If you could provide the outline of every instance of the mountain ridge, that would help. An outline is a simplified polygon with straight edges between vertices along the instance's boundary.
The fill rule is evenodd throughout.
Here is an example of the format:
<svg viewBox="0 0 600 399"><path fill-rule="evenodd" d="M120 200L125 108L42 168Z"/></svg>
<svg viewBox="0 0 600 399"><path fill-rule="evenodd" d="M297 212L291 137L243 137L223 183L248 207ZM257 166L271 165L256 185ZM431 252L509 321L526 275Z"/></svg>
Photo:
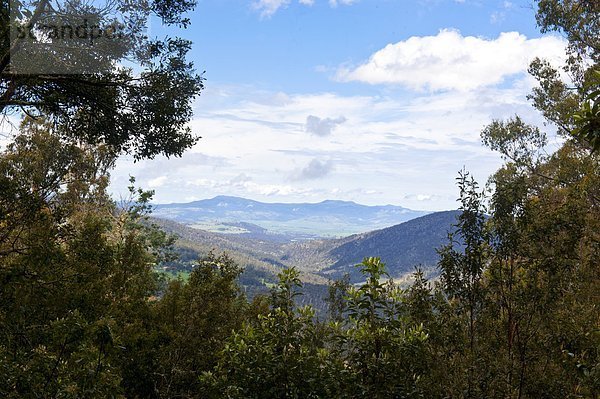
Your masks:
<svg viewBox="0 0 600 399"><path fill-rule="evenodd" d="M315 203L267 203L234 196L217 196L213 198L186 203L154 204L154 216L177 221L198 228L216 232L240 234L245 232L240 225L238 229L226 228L233 223L248 223L264 229L266 233L284 235L293 238L342 237L357 233L375 230L410 220L431 212L414 210L394 205L362 205L352 201L334 200L326 200Z"/></svg>
<svg viewBox="0 0 600 399"><path fill-rule="evenodd" d="M405 208L399 205L387 204L369 205L357 203L357 202L350 200L327 199L317 202L265 202L242 197L227 195L218 195L211 198L196 200L188 202L157 203L154 203L155 206L162 206L189 205L219 200L219 201L240 200L248 202L270 205L314 205L330 203L343 203L352 204L364 207L397 207L405 209L409 209L410 208Z"/></svg>

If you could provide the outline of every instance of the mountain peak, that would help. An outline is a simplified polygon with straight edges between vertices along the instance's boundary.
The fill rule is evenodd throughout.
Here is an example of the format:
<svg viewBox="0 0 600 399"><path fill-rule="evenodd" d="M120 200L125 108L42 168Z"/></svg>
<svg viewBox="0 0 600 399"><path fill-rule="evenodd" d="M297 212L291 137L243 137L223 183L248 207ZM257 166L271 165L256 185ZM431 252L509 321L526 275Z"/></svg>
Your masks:
<svg viewBox="0 0 600 399"><path fill-rule="evenodd" d="M318 204L340 204L357 205L361 205L354 202L354 201L336 200L325 200L323 201L322 201Z"/></svg>
<svg viewBox="0 0 600 399"><path fill-rule="evenodd" d="M243 200L252 201L241 197L230 196L224 195L219 195L209 199L212 200ZM200 201L202 201L201 199Z"/></svg>

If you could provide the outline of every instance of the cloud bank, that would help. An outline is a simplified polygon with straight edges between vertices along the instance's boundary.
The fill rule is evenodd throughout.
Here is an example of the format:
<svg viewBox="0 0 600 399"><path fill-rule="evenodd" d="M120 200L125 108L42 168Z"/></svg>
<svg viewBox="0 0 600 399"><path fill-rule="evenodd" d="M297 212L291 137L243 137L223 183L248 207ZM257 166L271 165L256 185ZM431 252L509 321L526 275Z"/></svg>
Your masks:
<svg viewBox="0 0 600 399"><path fill-rule="evenodd" d="M404 98L375 95L343 95L331 93L267 93L247 87L208 88L204 96L198 99L195 116L189 127L204 139L181 157L167 161L160 158L136 162L122 158L114 174L113 187L122 187L125 194L129 175L135 175L142 186L159 188L155 199L159 202L183 202L223 194L247 197L259 200L289 202L311 202L334 198L373 204L398 203L413 209L441 210L455 207L456 189L453 176L464 166L483 182L501 163L501 159L479 144L479 132L492 118L506 118L518 113L528 121L539 122L524 96L530 89L529 80L522 80L507 87L488 87L467 92L454 91L425 93ZM313 131L325 133L331 128L331 133L320 137L307 131L307 115L315 117ZM353 115L342 123L340 115Z"/></svg>

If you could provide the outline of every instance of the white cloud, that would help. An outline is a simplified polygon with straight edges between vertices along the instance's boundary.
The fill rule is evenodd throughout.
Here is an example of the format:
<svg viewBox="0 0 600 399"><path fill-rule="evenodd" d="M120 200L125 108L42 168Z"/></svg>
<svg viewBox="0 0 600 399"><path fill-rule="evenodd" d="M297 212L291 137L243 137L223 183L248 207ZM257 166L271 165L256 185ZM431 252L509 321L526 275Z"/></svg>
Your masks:
<svg viewBox="0 0 600 399"><path fill-rule="evenodd" d="M306 120L305 130L310 133L319 136L327 136L331 134L333 129L338 125L344 123L346 120L346 118L342 116L337 118L323 118L323 119L313 115L309 115Z"/></svg>
<svg viewBox="0 0 600 399"><path fill-rule="evenodd" d="M253 194L257 194L269 197L272 196L285 196L303 194L309 193L311 190L294 187L290 185L264 184L260 184L252 182L248 182L243 185L247 192Z"/></svg>
<svg viewBox="0 0 600 399"><path fill-rule="evenodd" d="M279 9L284 8L291 4L292 0L257 0L252 3L252 8L260 12L261 18L269 18L275 14ZM298 0L298 3L306 6L310 6L314 5L314 0Z"/></svg>
<svg viewBox="0 0 600 399"><path fill-rule="evenodd" d="M506 13L504 12L498 11L494 11L490 16L490 23L495 24L496 24L500 23L504 21L506 17Z"/></svg>
<svg viewBox="0 0 600 399"><path fill-rule="evenodd" d="M285 7L290 4L290 0L258 0L252 4L253 8L261 12L261 18L268 18L277 12L280 8Z"/></svg>
<svg viewBox="0 0 600 399"><path fill-rule="evenodd" d="M239 195L258 195L266 197L310 194L311 190L294 187L290 185L266 184L257 183L248 178L239 179L237 176L232 179L223 181L201 178L186 182L187 186L216 190L216 193L223 192L222 190L226 189L230 190L234 188L233 192Z"/></svg>
<svg viewBox="0 0 600 399"><path fill-rule="evenodd" d="M162 186L167 182L168 178L167 176L160 176L149 180L148 183L148 187L153 188L157 188Z"/></svg>
<svg viewBox="0 0 600 399"><path fill-rule="evenodd" d="M279 10L288 6L292 3L292 0L255 0L252 4L252 8L260 12L261 18L269 18L275 14ZM357 0L329 0L328 2L331 7L335 8L339 5L351 5L359 1ZM298 3L307 6L313 6L316 0L298 0Z"/></svg>
<svg viewBox="0 0 600 399"><path fill-rule="evenodd" d="M19 127L21 122L21 115L16 114L12 114L8 115L4 114L0 118L0 151L4 151L10 143L12 143L15 136L19 131Z"/></svg>
<svg viewBox="0 0 600 399"><path fill-rule="evenodd" d="M289 202L310 202L333 198L371 204L395 203L414 209L438 210L455 208L456 189L453 178L464 165L482 182L501 164L501 159L479 144L479 131L494 118L506 118L518 113L528 121L541 125L541 118L533 111L525 97L534 82L530 78L512 80L502 87L484 87L470 91L424 92L407 96L392 92L386 95L345 95L330 93L311 93L303 94L268 92L247 86L210 87L196 103L194 120L189 124L194 133L203 137L196 146L178 158L140 161L122 160L113 175L113 192L126 192L129 174L136 176L141 183L168 176L156 193L156 202L182 202L192 198L207 198L222 194L246 197L258 200ZM337 124L332 134L319 137L307 133L307 115L319 115L319 122L343 115L351 116L343 123Z"/></svg>
<svg viewBox="0 0 600 399"><path fill-rule="evenodd" d="M316 159L311 160L310 163L303 168L294 172L291 177L291 179L296 181L303 180L310 180L322 178L328 175L333 169L333 162L328 160L329 161L321 161L315 158Z"/></svg>
<svg viewBox="0 0 600 399"><path fill-rule="evenodd" d="M329 4L330 6L335 8L336 7L339 5L350 5L357 2L359 0L329 0Z"/></svg>
<svg viewBox="0 0 600 399"><path fill-rule="evenodd" d="M490 16L490 22L493 24L499 24L505 21L507 17L507 13L514 8L514 4L512 2L508 1L504 1L500 9L492 12Z"/></svg>
<svg viewBox="0 0 600 399"><path fill-rule="evenodd" d="M335 77L342 81L359 81L371 84L396 84L416 90L471 90L501 83L511 76L523 74L534 57L548 58L559 63L564 57L566 41L555 36L546 36L535 39L529 39L525 36L516 32L505 32L495 39L489 39L471 36L463 36L456 30L443 29L435 36L413 37L387 46L373 54L368 61L355 68L340 68Z"/></svg>

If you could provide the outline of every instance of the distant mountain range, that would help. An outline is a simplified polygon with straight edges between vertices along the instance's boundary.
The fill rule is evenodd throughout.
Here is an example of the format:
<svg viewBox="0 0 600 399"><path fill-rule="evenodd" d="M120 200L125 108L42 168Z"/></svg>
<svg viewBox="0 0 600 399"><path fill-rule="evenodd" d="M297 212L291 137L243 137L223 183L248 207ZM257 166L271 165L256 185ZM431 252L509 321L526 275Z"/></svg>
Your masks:
<svg viewBox="0 0 600 399"><path fill-rule="evenodd" d="M318 203L265 203L237 197L225 196L219 196L215 198L180 204L160 204L155 206L154 216L171 220L202 230L227 234L241 234L250 237L269 235L279 235L285 238L338 237L379 229L404 222L424 215L429 212L412 210L398 206L391 205L379 206L367 206L348 201L329 200Z"/></svg>

